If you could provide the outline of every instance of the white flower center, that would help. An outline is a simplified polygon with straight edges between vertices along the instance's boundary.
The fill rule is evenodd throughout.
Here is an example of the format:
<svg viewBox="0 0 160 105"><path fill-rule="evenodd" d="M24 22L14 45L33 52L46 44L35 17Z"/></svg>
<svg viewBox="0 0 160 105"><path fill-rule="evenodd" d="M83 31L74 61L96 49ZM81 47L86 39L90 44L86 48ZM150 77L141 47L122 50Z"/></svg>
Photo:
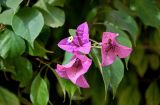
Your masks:
<svg viewBox="0 0 160 105"><path fill-rule="evenodd" d="M71 42L73 41L73 36L68 37L68 40L66 41Z"/></svg>

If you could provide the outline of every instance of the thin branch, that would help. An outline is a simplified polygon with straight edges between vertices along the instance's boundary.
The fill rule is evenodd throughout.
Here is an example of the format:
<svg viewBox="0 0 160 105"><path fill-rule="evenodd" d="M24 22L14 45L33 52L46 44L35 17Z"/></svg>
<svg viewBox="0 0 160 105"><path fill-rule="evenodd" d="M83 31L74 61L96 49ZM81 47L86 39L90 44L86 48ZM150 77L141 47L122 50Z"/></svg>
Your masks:
<svg viewBox="0 0 160 105"><path fill-rule="evenodd" d="M30 0L28 0L26 6L29 6Z"/></svg>
<svg viewBox="0 0 160 105"><path fill-rule="evenodd" d="M95 43L99 45L100 45L100 43L92 39L89 39L90 41Z"/></svg>
<svg viewBox="0 0 160 105"><path fill-rule="evenodd" d="M93 48L100 48L101 49L103 47L99 46L90 46Z"/></svg>

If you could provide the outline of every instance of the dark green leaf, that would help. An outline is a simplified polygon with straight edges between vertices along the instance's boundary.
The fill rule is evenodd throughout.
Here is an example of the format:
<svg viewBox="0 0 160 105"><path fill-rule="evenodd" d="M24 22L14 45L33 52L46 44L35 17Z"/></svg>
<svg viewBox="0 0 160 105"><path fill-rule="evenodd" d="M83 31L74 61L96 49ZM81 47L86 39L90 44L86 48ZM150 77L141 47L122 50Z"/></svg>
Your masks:
<svg viewBox="0 0 160 105"><path fill-rule="evenodd" d="M14 64L15 68L15 73L14 78L19 81L20 81L21 85L21 86L25 86L29 85L30 81L31 83L32 75L32 66L30 62L28 62L30 61L22 57L16 57L16 59L14 60L12 60L12 64Z"/></svg>
<svg viewBox="0 0 160 105"><path fill-rule="evenodd" d="M48 0L48 4L49 4L53 6L59 6L63 7L66 0Z"/></svg>
<svg viewBox="0 0 160 105"><path fill-rule="evenodd" d="M104 72L106 76L105 75L105 80L106 82L110 82L111 87L112 87L113 94L115 97L116 91L124 75L124 67L122 62L118 57L115 62L111 65L109 67L105 67L103 70L103 72Z"/></svg>
<svg viewBox="0 0 160 105"><path fill-rule="evenodd" d="M156 5L156 4L155 0L131 0L130 5L131 10L135 11L140 18L143 22L146 26L147 25L155 27L159 27L160 25L160 14L159 9Z"/></svg>
<svg viewBox="0 0 160 105"><path fill-rule="evenodd" d="M0 88L0 105L20 105L20 103L16 95L15 95L6 89L1 87Z"/></svg>
<svg viewBox="0 0 160 105"><path fill-rule="evenodd" d="M153 54L149 56L149 61L150 67L154 70L158 70L159 66L159 56L155 54Z"/></svg>
<svg viewBox="0 0 160 105"><path fill-rule="evenodd" d="M68 94L70 98L70 102L71 101L75 93L79 88L68 80L62 79L60 79L61 83L62 90L63 88ZM65 95L65 94L64 93L64 95Z"/></svg>
<svg viewBox="0 0 160 105"><path fill-rule="evenodd" d="M21 10L13 17L12 26L12 27L16 34L27 40L31 45L33 47L34 40L35 40L41 31L44 24L43 16L42 15L37 9L31 8L25 8Z"/></svg>
<svg viewBox="0 0 160 105"><path fill-rule="evenodd" d="M45 23L47 25L54 28L57 27L62 26L63 25L65 20L65 16L64 12L60 9L56 7L52 6L48 4L43 0L39 0L35 5L36 7L40 8L40 10L42 13L44 17Z"/></svg>
<svg viewBox="0 0 160 105"><path fill-rule="evenodd" d="M91 23L93 22L97 14L98 10L98 8L93 8L90 12L87 17L87 21Z"/></svg>
<svg viewBox="0 0 160 105"><path fill-rule="evenodd" d="M138 27L136 23L132 17L125 13L124 12L112 10L112 11L109 12L106 17L107 19L107 21L111 22L116 25L118 25L116 26L120 28L118 29L124 30L129 32L132 38L134 43L136 43L136 40L138 32Z"/></svg>
<svg viewBox="0 0 160 105"><path fill-rule="evenodd" d="M4 31L6 32L1 33L0 38L1 42L0 40L0 54L3 58L10 57L10 58L14 57L19 56L24 52L25 48L25 43L23 39L22 39L13 32L9 30Z"/></svg>
<svg viewBox="0 0 160 105"><path fill-rule="evenodd" d="M1 56L0 58L0 70L2 70L6 69L5 61Z"/></svg>
<svg viewBox="0 0 160 105"><path fill-rule="evenodd" d="M31 92L30 97L33 104L34 105L47 105L47 104L49 100L49 94L47 86L47 82L46 84L45 80L42 79L39 74L38 74L34 80L31 87Z"/></svg>
<svg viewBox="0 0 160 105"><path fill-rule="evenodd" d="M160 99L159 101L160 97L160 91L158 86L156 82L152 82L149 86L146 92L145 96L147 104L148 105L159 105L160 103Z"/></svg>
<svg viewBox="0 0 160 105"><path fill-rule="evenodd" d="M102 68L100 59L98 55L99 55L97 51L94 49L93 48L91 52L91 56L93 60L93 61L95 64L99 69L101 73L104 83L105 89L105 94L106 92L105 97L106 98L109 85L111 85L112 91L113 91L113 95L115 96L117 88L118 88L119 84L121 81L123 77L124 73L124 67L122 62L118 57L116 60L113 64L107 67L104 67Z"/></svg>
<svg viewBox="0 0 160 105"><path fill-rule="evenodd" d="M106 28L107 28L106 31L115 32L113 33L118 33L119 35L117 38L117 39L119 43L128 47L132 47L132 44L128 37L126 33L121 30L118 26L114 24L109 22L105 22Z"/></svg>
<svg viewBox="0 0 160 105"><path fill-rule="evenodd" d="M30 55L34 56L38 56L42 57L46 56L46 53L54 53L50 51L49 51L44 48L44 46L43 46L39 43L36 41L35 40L34 47L33 49L29 44L28 47L28 51Z"/></svg>
<svg viewBox="0 0 160 105"><path fill-rule="evenodd" d="M137 64L137 69L136 69L138 73L141 77L143 77L147 70L148 64L148 60L145 56L142 61L138 66Z"/></svg>
<svg viewBox="0 0 160 105"><path fill-rule="evenodd" d="M96 66L97 67L98 67L102 76L103 82L104 82L105 92L105 100L107 96L107 94L109 83L107 80L108 80L105 74L107 73L105 72L103 72L103 68L102 68L100 59L99 52L95 49L93 48L91 51L91 55L90 55L93 61Z"/></svg>
<svg viewBox="0 0 160 105"><path fill-rule="evenodd" d="M129 87L128 87L122 91L122 92L119 98L118 105L139 105L141 98L140 94L137 88L131 86Z"/></svg>
<svg viewBox="0 0 160 105"><path fill-rule="evenodd" d="M125 32L124 32L121 30L120 30L118 26L114 24L109 22L105 22L105 23L107 30L106 31L114 32L119 34L118 38L117 36L117 41L121 44L128 47L132 48L132 44ZM130 56L126 58L125 57L125 62L128 69L128 63Z"/></svg>
<svg viewBox="0 0 160 105"><path fill-rule="evenodd" d="M1 4L0 5L0 14L2 10Z"/></svg>

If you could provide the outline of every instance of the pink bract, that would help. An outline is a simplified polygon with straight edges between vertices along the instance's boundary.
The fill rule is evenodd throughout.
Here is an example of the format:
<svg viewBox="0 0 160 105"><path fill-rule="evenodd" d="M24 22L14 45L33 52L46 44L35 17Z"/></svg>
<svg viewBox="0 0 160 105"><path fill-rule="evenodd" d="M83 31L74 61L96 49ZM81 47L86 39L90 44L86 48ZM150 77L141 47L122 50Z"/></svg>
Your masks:
<svg viewBox="0 0 160 105"><path fill-rule="evenodd" d="M86 54L88 54L90 52L91 48L91 42L89 40L88 26L87 22L85 22L80 25L78 27L76 31L76 35L72 37L71 35L71 37L67 38L62 39L58 44L59 47L64 50L68 52L74 53L75 52L80 52ZM72 39L70 40L69 38L70 38Z"/></svg>
<svg viewBox="0 0 160 105"><path fill-rule="evenodd" d="M57 68L56 71L59 76L66 79L70 79L73 83L80 87L85 88L89 88L89 85L86 80L84 76L83 76L88 70L91 65L92 61L92 60L87 57L87 56L76 53L73 57L68 64L62 65L57 64Z"/></svg>
<svg viewBox="0 0 160 105"><path fill-rule="evenodd" d="M131 54L132 50L131 48L124 46L120 44L116 41L116 39L118 35L118 34L110 32L104 32L102 38L102 47L101 51L102 59L102 64L103 68L105 66L107 66L111 64L115 61L117 56L121 58L125 58L129 56Z"/></svg>

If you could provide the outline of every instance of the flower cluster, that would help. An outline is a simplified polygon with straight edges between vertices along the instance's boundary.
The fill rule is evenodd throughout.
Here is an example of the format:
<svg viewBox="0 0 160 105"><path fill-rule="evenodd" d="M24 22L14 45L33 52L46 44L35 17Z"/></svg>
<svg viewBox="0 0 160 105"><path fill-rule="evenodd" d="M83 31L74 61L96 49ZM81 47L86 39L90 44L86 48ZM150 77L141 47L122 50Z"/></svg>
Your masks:
<svg viewBox="0 0 160 105"><path fill-rule="evenodd" d="M80 87L84 88L88 88L89 86L89 85L84 77L84 75L88 70L92 63L92 60L87 57L86 54L90 54L89 53L91 49L91 43L89 39L89 31L87 22L85 22L83 23L77 27L76 34L76 35L63 39L58 43L58 46L62 49L73 54L73 56L68 64L62 65L57 64L57 66L56 71L59 76L66 79L70 79L73 83ZM102 41L102 42L98 44L102 46L101 50L102 60L102 66L104 67L112 64L115 60L117 56L121 58L125 58L131 54L132 49L122 45L117 42L116 39L118 36L118 34L111 32L103 32Z"/></svg>

